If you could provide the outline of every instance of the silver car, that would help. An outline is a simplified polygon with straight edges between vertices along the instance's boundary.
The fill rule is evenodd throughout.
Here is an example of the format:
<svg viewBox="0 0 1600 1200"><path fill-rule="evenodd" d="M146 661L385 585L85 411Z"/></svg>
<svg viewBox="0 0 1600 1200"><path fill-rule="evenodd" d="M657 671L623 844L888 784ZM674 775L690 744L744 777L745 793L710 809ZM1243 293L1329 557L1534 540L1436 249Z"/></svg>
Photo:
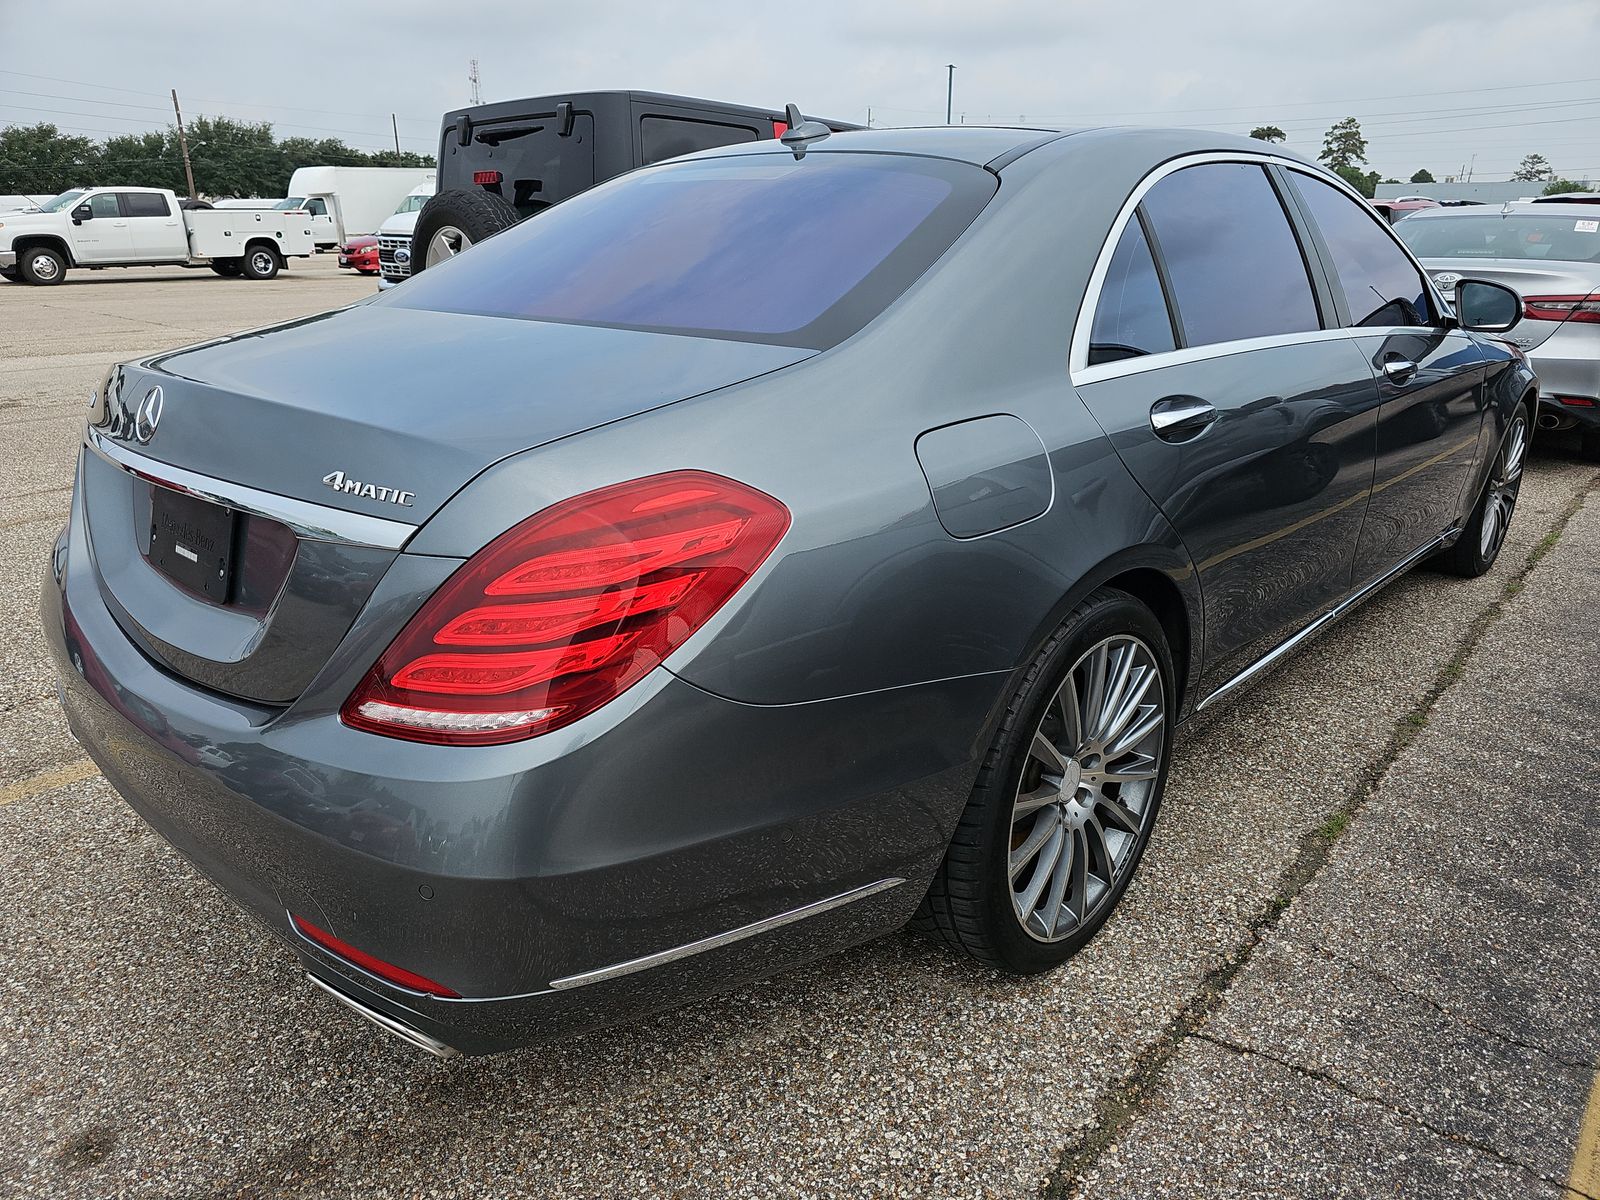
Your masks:
<svg viewBox="0 0 1600 1200"><path fill-rule="evenodd" d="M1396 230L1446 295L1452 295L1459 279L1466 276L1498 282L1511 287L1523 297L1523 319L1506 339L1528 353L1539 378L1539 427L1546 429L1578 429L1586 456L1600 460L1600 208L1586 203L1510 202L1498 211L1483 207L1434 209L1415 213L1396 224Z"/></svg>

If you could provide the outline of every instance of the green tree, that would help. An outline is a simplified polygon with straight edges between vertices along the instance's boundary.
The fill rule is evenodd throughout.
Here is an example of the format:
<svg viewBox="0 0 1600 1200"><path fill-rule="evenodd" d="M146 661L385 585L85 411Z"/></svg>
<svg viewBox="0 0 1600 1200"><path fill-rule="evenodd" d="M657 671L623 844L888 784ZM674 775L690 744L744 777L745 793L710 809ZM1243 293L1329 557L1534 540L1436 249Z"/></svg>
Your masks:
<svg viewBox="0 0 1600 1200"><path fill-rule="evenodd" d="M225 117L199 117L194 119L186 131L197 191L207 195L268 196L280 191L287 181L283 153L273 136L271 124L244 122Z"/></svg>
<svg viewBox="0 0 1600 1200"><path fill-rule="evenodd" d="M1267 125L1252 129L1248 135L1253 139L1261 140L1271 143L1282 143L1286 141L1286 134L1282 129L1273 125Z"/></svg>
<svg viewBox="0 0 1600 1200"><path fill-rule="evenodd" d="M1410 182L1414 184L1426 184L1436 182L1434 176L1426 169L1420 169L1410 177Z"/></svg>
<svg viewBox="0 0 1600 1200"><path fill-rule="evenodd" d="M150 131L145 133L120 135L109 138L101 145L92 182L98 186L128 185L169 188L180 193L187 190L175 129L169 128L166 132Z"/></svg>
<svg viewBox="0 0 1600 1200"><path fill-rule="evenodd" d="M1324 146L1318 158L1336 172L1343 173L1342 168L1353 168L1366 163L1367 142L1362 135L1358 121L1353 116L1336 123L1325 135Z"/></svg>
<svg viewBox="0 0 1600 1200"><path fill-rule="evenodd" d="M33 126L8 126L0 130L0 193L40 195L53 195L88 182L96 169L99 153L95 143L89 138L62 134L54 124L41 123Z"/></svg>
<svg viewBox="0 0 1600 1200"><path fill-rule="evenodd" d="M1338 166L1331 169L1343 179L1368 199L1374 198L1376 187L1381 180L1380 174L1376 171L1364 172L1355 166Z"/></svg>
<svg viewBox="0 0 1600 1200"><path fill-rule="evenodd" d="M1515 173L1511 177L1513 181L1538 181L1552 178L1554 173L1547 160L1541 154L1533 153L1525 156Z"/></svg>
<svg viewBox="0 0 1600 1200"><path fill-rule="evenodd" d="M378 150L368 154L368 165L379 167L434 167L435 159L430 155L424 155L411 151Z"/></svg>
<svg viewBox="0 0 1600 1200"><path fill-rule="evenodd" d="M1543 190L1543 195L1557 195L1575 192L1582 192L1591 190L1591 186L1588 181L1577 181L1562 179L1553 179Z"/></svg>

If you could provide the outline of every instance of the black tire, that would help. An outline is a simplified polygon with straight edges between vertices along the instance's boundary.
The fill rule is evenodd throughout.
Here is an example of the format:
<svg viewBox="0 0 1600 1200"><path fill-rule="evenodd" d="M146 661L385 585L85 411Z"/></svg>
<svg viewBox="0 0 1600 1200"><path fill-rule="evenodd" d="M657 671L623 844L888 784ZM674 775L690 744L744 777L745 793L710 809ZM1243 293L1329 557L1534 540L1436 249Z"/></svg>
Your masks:
<svg viewBox="0 0 1600 1200"><path fill-rule="evenodd" d="M1476 578L1488 572L1498 558L1517 502L1526 450L1533 427L1529 406L1523 405L1517 408L1506 428L1479 498L1459 537L1453 545L1430 560L1429 565L1442 572L1465 578Z"/></svg>
<svg viewBox="0 0 1600 1200"><path fill-rule="evenodd" d="M1132 878L1156 820L1166 780L1176 705L1175 672L1164 628L1146 605L1122 591L1101 587L1074 608L1045 645L1013 695L943 861L912 924L988 966L1015 974L1034 974L1057 967L1090 940L1113 911ZM1018 818L1014 808L1025 782L1030 780L1030 794L1041 790L1040 764L1029 749L1062 710L1055 702L1070 674L1077 685L1079 666L1109 642L1143 649L1160 678L1147 683L1144 699L1160 696L1159 740L1151 779L1137 801L1139 829L1125 834L1114 856L1104 835L1100 838L1109 882L1054 941L1029 932L1014 900L1010 857L1020 850L1025 868L1015 879L1027 892L1033 871L1046 871L1042 850L1029 859L1026 846L1054 804ZM1076 796L1078 769L1088 762L1102 768L1135 755L1131 752L1071 756ZM1152 719L1136 704L1131 727L1142 727ZM1130 798L1126 784L1100 784L1101 790ZM1092 867L1096 861L1084 840L1083 862ZM1075 848L1073 827L1060 824ZM1147 749L1154 733L1133 745Z"/></svg>
<svg viewBox="0 0 1600 1200"><path fill-rule="evenodd" d="M1580 440L1580 452L1583 457L1590 461L1600 462L1600 430L1586 430L1581 433Z"/></svg>
<svg viewBox="0 0 1600 1200"><path fill-rule="evenodd" d="M246 278L254 280L268 280L276 277L282 267L282 261L275 247L263 242L257 242L246 246L246 252L238 261L240 274Z"/></svg>
<svg viewBox="0 0 1600 1200"><path fill-rule="evenodd" d="M448 189L430 198L419 213L411 244L411 272L414 276L428 267L430 247L434 247L435 262L459 252L518 223L520 217L514 207L498 195L478 189ZM442 254L443 247L450 247L450 254Z"/></svg>
<svg viewBox="0 0 1600 1200"><path fill-rule="evenodd" d="M63 255L58 251L49 247L37 246L22 250L18 262L18 272L21 279L30 284L42 286L58 285L66 275L67 264Z"/></svg>
<svg viewBox="0 0 1600 1200"><path fill-rule="evenodd" d="M242 272L242 267L239 259L223 259L210 262L210 269L219 276L227 278L235 278L240 276Z"/></svg>

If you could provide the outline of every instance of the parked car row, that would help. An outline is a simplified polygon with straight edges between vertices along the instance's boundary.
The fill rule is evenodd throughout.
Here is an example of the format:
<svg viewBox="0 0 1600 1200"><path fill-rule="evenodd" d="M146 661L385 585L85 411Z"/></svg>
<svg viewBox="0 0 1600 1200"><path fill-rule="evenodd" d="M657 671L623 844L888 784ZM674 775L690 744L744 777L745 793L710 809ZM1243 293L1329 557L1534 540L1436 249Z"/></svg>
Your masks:
<svg viewBox="0 0 1600 1200"><path fill-rule="evenodd" d="M1396 232L1429 271L1440 290L1450 297L1464 278L1489 279L1516 289L1522 298L1522 321L1506 338L1527 353L1539 377L1539 426L1548 430L1577 430L1585 455L1600 461L1600 208L1583 202L1561 204L1559 196L1532 202L1510 203L1502 207L1440 208L1414 212L1395 226Z"/></svg>

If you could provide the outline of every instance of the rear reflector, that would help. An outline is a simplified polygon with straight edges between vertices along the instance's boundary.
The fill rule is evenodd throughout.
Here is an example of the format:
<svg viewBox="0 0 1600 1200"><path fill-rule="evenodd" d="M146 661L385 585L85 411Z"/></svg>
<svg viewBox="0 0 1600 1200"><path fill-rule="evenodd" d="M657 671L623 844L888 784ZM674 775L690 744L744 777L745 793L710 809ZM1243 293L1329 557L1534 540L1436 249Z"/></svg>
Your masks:
<svg viewBox="0 0 1600 1200"><path fill-rule="evenodd" d="M415 615L348 699L340 714L346 725L392 737L443 744L482 745L521 740L569 724L601 707L637 682L698 630L759 568L788 529L790 513L774 498L722 476L682 470L615 485L554 505L507 531L464 564Z"/></svg>
<svg viewBox="0 0 1600 1200"><path fill-rule="evenodd" d="M1589 295L1530 296L1524 298L1524 318L1560 322L1567 321L1600 324L1600 290Z"/></svg>
<svg viewBox="0 0 1600 1200"><path fill-rule="evenodd" d="M290 914L294 926L305 937L337 956L386 981L407 989L446 998L458 999L461 995L452 989L409 971L379 959L344 942L326 931L295 914Z"/></svg>
<svg viewBox="0 0 1600 1200"><path fill-rule="evenodd" d="M474 171L473 182L477 185L494 185L502 182L502 173L497 170Z"/></svg>
<svg viewBox="0 0 1600 1200"><path fill-rule="evenodd" d="M1592 408L1597 407L1597 403L1595 399L1567 396L1557 396L1556 399L1562 404L1566 406L1573 407Z"/></svg>

